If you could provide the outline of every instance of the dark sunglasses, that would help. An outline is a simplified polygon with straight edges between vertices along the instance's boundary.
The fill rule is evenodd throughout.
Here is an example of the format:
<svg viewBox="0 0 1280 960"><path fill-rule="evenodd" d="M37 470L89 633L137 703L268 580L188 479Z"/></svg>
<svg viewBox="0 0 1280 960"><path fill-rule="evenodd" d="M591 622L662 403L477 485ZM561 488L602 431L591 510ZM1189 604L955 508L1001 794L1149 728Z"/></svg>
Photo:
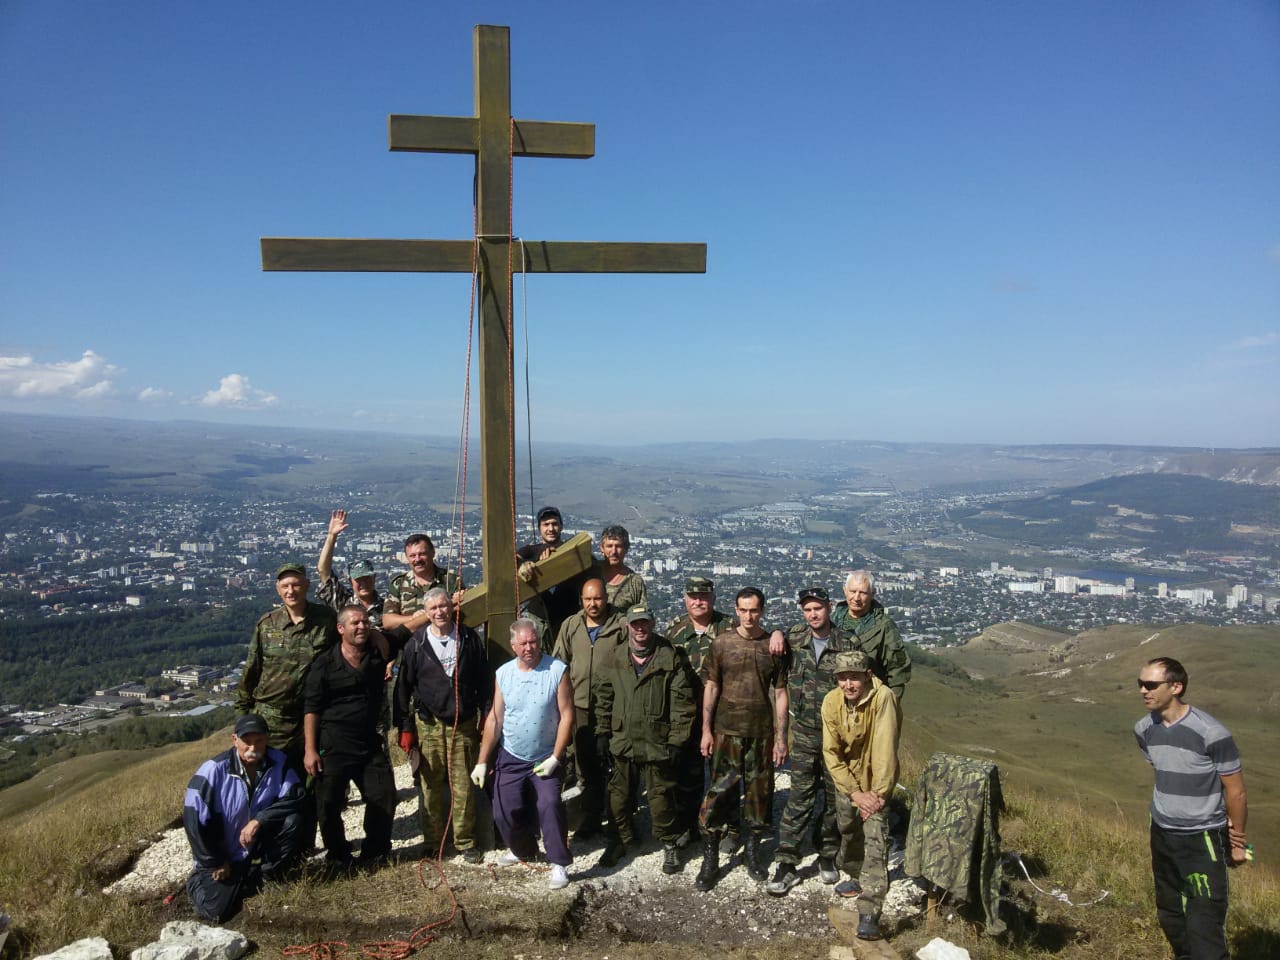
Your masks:
<svg viewBox="0 0 1280 960"><path fill-rule="evenodd" d="M1146 691L1154 691L1162 685L1171 682L1167 679L1158 681L1147 681L1139 679L1137 682L1139 688Z"/></svg>

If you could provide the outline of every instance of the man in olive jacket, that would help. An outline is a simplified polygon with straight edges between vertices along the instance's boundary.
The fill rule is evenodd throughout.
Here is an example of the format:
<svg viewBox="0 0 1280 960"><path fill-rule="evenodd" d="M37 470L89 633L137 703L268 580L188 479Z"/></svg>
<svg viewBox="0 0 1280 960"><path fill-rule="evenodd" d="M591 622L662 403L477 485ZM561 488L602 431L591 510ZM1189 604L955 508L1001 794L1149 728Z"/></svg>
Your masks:
<svg viewBox="0 0 1280 960"><path fill-rule="evenodd" d="M857 570L847 576L844 586L845 601L838 603L832 612L831 621L835 627L853 638L855 648L865 651L871 662L871 670L878 679L891 690L900 702L911 676L911 662L897 626L876 597L875 578L867 570Z"/></svg>
<svg viewBox="0 0 1280 960"><path fill-rule="evenodd" d="M597 729L609 737L614 766L608 789L612 837L598 864L605 867L615 866L635 839L630 817L638 785L642 780L647 794L654 834L664 845L663 873L674 874L680 870L677 842L681 832L676 792L683 748L692 735L697 707L695 696L696 680L686 655L653 631L654 615L642 604L627 611L628 641L598 666L594 687Z"/></svg>

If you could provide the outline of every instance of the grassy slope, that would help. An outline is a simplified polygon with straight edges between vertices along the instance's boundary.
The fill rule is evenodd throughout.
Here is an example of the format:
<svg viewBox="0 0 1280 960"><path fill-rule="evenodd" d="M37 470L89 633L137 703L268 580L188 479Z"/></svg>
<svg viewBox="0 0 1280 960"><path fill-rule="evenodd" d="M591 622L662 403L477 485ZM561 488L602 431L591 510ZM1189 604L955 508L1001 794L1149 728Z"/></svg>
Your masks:
<svg viewBox="0 0 1280 960"><path fill-rule="evenodd" d="M1073 908L1034 894L1023 881L1011 884L1020 918L1009 946L982 939L964 924L948 923L935 932L986 958L1053 957L1057 960L1164 955L1150 900L1142 820L1151 779L1131 741L1137 664L1158 649L1188 662L1197 699L1231 726L1242 743L1250 792L1250 833L1263 858L1252 869L1234 874L1230 929L1236 957L1262 959L1280 952L1280 882L1270 861L1275 829L1275 774L1268 766L1276 702L1258 668L1270 664L1280 631L1220 631L1208 637L1196 627L1162 631L1158 643L1138 644L1155 630L1148 627L1083 637L1070 675L1062 679L1017 678L1008 697L993 691L993 683L949 685L920 669L905 700L904 774L910 776L935 749L990 756L1002 765L1010 809L1003 822L1005 848L1023 853L1044 887L1059 886L1078 902L1111 891L1097 907ZM213 740L154 751L78 759L48 771L41 782L0 791L0 903L15 918L6 956L32 956L80 936L103 935L118 947L134 948L152 937L165 920L184 915L180 907L104 898L96 891L122 867L136 843L172 823L190 770L226 741L221 734ZM422 891L412 869L403 868L335 883L306 882L266 892L236 924L273 956L286 945L341 935L356 943L405 932L446 910L438 892ZM514 901L499 888L459 891L473 936L432 945L436 957L498 957L533 949L571 957L601 956L601 945L574 941L567 915L550 904ZM824 930L798 941L784 941L723 954L769 958L824 956L832 935ZM708 948L697 944L609 944L604 952L616 960L705 957ZM899 931L894 942L905 956L931 938L920 927ZM1213 693L1227 680L1236 684L1230 696ZM1205 655L1204 643L1214 642L1212 663ZM1074 695L1097 701L1092 704L1073 703Z"/></svg>

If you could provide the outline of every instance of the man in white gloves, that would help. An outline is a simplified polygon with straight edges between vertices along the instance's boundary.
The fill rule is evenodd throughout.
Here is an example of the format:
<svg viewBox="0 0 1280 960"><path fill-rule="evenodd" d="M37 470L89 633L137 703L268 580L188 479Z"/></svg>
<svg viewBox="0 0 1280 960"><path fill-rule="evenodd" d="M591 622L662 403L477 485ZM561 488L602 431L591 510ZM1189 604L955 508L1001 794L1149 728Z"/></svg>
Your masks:
<svg viewBox="0 0 1280 960"><path fill-rule="evenodd" d="M561 763L571 738L574 717L573 694L566 663L540 652L538 624L522 617L511 625L510 641L515 658L496 670L493 703L485 723L478 762L472 772L472 781L483 788L496 751L491 792L494 822L509 851L497 861L505 865L533 859L537 854L537 838L540 827L547 859L551 864L549 889L562 889L568 885L567 868L572 861L567 842L567 813L561 797L563 770Z"/></svg>

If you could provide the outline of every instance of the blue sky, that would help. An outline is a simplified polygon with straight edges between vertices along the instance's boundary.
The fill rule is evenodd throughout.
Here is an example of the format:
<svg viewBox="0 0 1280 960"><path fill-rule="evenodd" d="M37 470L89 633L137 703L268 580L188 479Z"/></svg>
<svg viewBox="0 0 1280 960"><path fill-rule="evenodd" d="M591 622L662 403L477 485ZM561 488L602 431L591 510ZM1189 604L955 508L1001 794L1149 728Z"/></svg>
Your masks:
<svg viewBox="0 0 1280 960"><path fill-rule="evenodd" d="M1280 5L1271 0L1032 3L1014 2L527 3L88 2L5 0L0 22L0 410L344 427L456 436L462 407L469 287L466 275L261 273L259 236L467 238L472 233L470 158L388 152L387 114L472 114L471 28L478 22L511 25L513 112L519 118L596 123L593 160L517 159L514 232L529 239L708 242L706 276L532 276L516 314L528 317L534 439L611 443L776 437L993 442L1075 442L1234 446L1280 445Z"/></svg>

